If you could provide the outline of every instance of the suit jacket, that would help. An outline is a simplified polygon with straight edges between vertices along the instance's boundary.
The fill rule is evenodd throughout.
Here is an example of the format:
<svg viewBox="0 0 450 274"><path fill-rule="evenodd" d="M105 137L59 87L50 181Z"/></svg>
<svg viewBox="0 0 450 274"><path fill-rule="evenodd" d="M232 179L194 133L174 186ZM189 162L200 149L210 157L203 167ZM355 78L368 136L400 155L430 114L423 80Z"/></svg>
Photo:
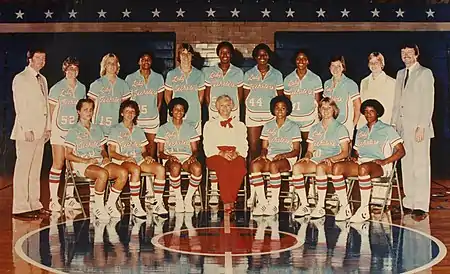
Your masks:
<svg viewBox="0 0 450 274"><path fill-rule="evenodd" d="M406 86L404 86L404 81L406 73L406 69L399 70L396 77L396 83L394 104L392 122L398 129L410 132L418 127L425 128L425 138L434 138L434 130L432 122L432 117L434 109L434 78L431 70L418 64L410 71Z"/></svg>
<svg viewBox="0 0 450 274"><path fill-rule="evenodd" d="M29 131L33 131L35 139L41 138L46 130L50 130L51 127L49 111L48 94L48 87L46 78L41 75L45 85L44 93L42 92L41 87L36 77L38 73L28 65L23 71L19 73L14 77L12 86L14 103L16 115L14 125L11 136L11 139L16 140L25 140L25 132Z"/></svg>

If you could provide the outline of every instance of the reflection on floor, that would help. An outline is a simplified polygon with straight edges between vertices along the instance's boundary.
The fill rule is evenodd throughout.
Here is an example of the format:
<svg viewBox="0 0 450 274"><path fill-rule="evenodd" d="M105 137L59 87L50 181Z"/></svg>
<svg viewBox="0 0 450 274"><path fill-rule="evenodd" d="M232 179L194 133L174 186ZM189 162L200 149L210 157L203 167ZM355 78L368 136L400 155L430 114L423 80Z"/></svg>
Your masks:
<svg viewBox="0 0 450 274"><path fill-rule="evenodd" d="M224 231L224 217L222 212L214 211L178 214L170 212L169 218L165 219L149 213L146 219L139 219L126 215L121 219L112 219L106 222L88 219L75 220L79 212L74 211L66 212L65 221L58 214L51 217L49 222L40 224L44 229L27 237L20 248L33 261L60 271L74 273L289 273L305 272L310 273L398 273L412 270L430 263L443 251L439 244L417 230L429 234L429 219L418 220L407 214L403 219L403 224L413 230L391 224L389 213L384 215L380 222L376 221L359 224L351 224L347 222L335 222L333 215L313 220L308 217L294 219L288 212L268 217L254 217L248 212L237 212L231 216L231 231Z"/></svg>

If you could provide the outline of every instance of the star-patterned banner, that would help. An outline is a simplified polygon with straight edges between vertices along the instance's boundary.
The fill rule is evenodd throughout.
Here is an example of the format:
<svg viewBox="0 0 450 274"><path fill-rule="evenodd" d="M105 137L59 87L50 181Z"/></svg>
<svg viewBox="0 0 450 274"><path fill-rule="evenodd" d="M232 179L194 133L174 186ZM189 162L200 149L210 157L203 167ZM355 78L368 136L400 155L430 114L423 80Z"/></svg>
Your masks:
<svg viewBox="0 0 450 274"><path fill-rule="evenodd" d="M227 5L201 2L194 5L182 4L158 5L154 4L132 3L128 5L124 3L113 5L106 3L102 5L100 1L92 5L78 5L71 7L36 8L22 7L18 5L1 5L0 10L0 23L50 22L173 22L194 21L198 22L205 21L271 21L278 22L287 21L310 22L397 22L401 21L410 22L450 22L450 5L408 6L376 5L363 5L331 6L308 4L292 4L275 2L247 4L231 4Z"/></svg>

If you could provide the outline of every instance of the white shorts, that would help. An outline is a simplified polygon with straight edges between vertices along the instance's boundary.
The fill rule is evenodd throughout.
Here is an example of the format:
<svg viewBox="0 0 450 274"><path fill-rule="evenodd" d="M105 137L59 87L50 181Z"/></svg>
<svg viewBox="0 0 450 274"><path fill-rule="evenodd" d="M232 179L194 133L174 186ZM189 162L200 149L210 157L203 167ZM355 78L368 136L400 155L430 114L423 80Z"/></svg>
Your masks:
<svg viewBox="0 0 450 274"><path fill-rule="evenodd" d="M264 126L267 122L272 121L275 117L270 114L272 113L267 114L263 113L260 113L256 114L247 110L246 109L245 123L247 127L255 127Z"/></svg>
<svg viewBox="0 0 450 274"><path fill-rule="evenodd" d="M150 134L155 134L156 136L159 126L160 126L159 117L156 118L152 120L138 120L137 123L138 126L143 129L144 132Z"/></svg>
<svg viewBox="0 0 450 274"><path fill-rule="evenodd" d="M388 164L383 166L382 165L383 173L383 177L389 176L392 170L392 164ZM359 163L357 164L362 164L364 163L371 162L376 159L364 158L359 158L357 162Z"/></svg>
<svg viewBox="0 0 450 274"><path fill-rule="evenodd" d="M295 157L291 158L286 158L286 161L287 159L290 165L290 172L292 169L293 165L297 162L297 158ZM268 155L266 156L271 162L273 159L276 155Z"/></svg>
<svg viewBox="0 0 450 274"><path fill-rule="evenodd" d="M103 168L107 166L109 163L105 165L101 164L102 160L100 157L97 164L89 164L72 162L72 167L77 176L81 177L85 177L85 172L88 167L92 165L95 165Z"/></svg>
<svg viewBox="0 0 450 274"><path fill-rule="evenodd" d="M65 140L66 134L67 136L68 131L64 131L59 128L54 124L52 124L51 134L50 141L51 145L60 145L64 146Z"/></svg>
<svg viewBox="0 0 450 274"><path fill-rule="evenodd" d="M288 118L295 122L299 127L301 132L309 132L313 125L315 125L319 120L316 112L315 112L311 114L312 115L301 117L289 116Z"/></svg>
<svg viewBox="0 0 450 274"><path fill-rule="evenodd" d="M112 159L112 163L114 163L118 165L120 165L125 161L114 159ZM143 159L135 164L139 165L137 166L140 166L145 160Z"/></svg>

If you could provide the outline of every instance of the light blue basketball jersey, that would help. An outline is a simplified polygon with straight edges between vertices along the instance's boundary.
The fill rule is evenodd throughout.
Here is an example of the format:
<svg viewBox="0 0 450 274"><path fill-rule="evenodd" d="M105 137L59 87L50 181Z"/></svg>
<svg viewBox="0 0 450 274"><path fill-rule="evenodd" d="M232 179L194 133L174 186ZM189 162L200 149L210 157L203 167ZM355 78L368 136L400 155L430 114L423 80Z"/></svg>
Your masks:
<svg viewBox="0 0 450 274"><path fill-rule="evenodd" d="M131 93L126 82L118 77L117 77L114 85L113 86L105 75L95 81L90 85L90 89L88 93L88 97L93 97L96 101L96 103L94 111L93 122L101 126L103 131L106 136L109 134L110 128L118 123L119 114L119 110L121 102L131 97Z"/></svg>
<svg viewBox="0 0 450 274"><path fill-rule="evenodd" d="M166 79L165 89L173 91L173 98L178 97L185 99L188 103L189 107L188 111L185 116L185 119L194 123L197 123L201 121L201 108L198 93L199 90L205 90L204 81L204 77L203 73L199 70L193 67L191 71L187 76L183 73L179 67L178 67L168 72Z"/></svg>
<svg viewBox="0 0 450 274"><path fill-rule="evenodd" d="M370 131L367 124L362 127L357 131L355 143L354 147L358 152L360 158L378 159L382 160L387 158L391 156L393 152L394 147L399 143L403 143L402 139L393 127L378 120L373 126Z"/></svg>
<svg viewBox="0 0 450 274"><path fill-rule="evenodd" d="M265 117L270 114L270 103L271 99L277 96L277 90L283 90L283 78L281 72L277 70L271 66L264 79L263 80L261 74L256 66L244 73L244 88L250 90L245 102L246 108L249 113L252 117L258 116L262 114Z"/></svg>
<svg viewBox="0 0 450 274"><path fill-rule="evenodd" d="M161 74L156 73L152 69L147 83L146 84L144 78L138 69L137 71L133 73L128 75L125 80L130 88L131 95L131 99L137 102L140 108L140 112L138 120L143 122L147 122L159 119L159 111L157 105L157 98L158 94L164 91L164 80Z"/></svg>
<svg viewBox="0 0 450 274"><path fill-rule="evenodd" d="M77 123L78 117L76 106L77 102L81 99L86 98L86 87L81 83L78 80L75 87L73 90L69 87L67 79L64 78L51 87L48 98L49 99L49 103L55 105L55 112L52 119L56 119L56 125L60 130L64 131L68 131L73 125Z"/></svg>
<svg viewBox="0 0 450 274"><path fill-rule="evenodd" d="M84 158L102 158L101 151L102 151L101 146L106 143L106 139L100 126L95 124L91 124L90 131L86 128L79 122L69 130L67 135L65 138L65 146L73 149L74 155Z"/></svg>
<svg viewBox="0 0 450 274"><path fill-rule="evenodd" d="M287 76L284 81L284 94L289 95L293 106L292 112L290 116L292 119L299 118L304 118L313 115L317 110L317 103L315 99L315 95L323 91L322 81L319 76L308 70L302 80L299 79L298 75L296 70L295 70Z"/></svg>
<svg viewBox="0 0 450 274"><path fill-rule="evenodd" d="M311 129L308 136L307 142L312 143L314 148L312 160L318 163L324 159L330 157L334 156L341 153L341 143L347 143L350 141L349 134L346 128L340 123L333 119L326 130L321 122L315 124Z"/></svg>
<svg viewBox="0 0 450 274"><path fill-rule="evenodd" d="M276 155L282 153L286 153L292 151L294 142L301 142L301 135L300 130L297 124L289 119L286 119L285 123L279 128L275 120L270 121L265 124L262 131L260 138L262 140L266 140L269 142L268 149L268 155Z"/></svg>
<svg viewBox="0 0 450 274"><path fill-rule="evenodd" d="M191 146L191 142L196 142L200 140L200 135L196 131L193 124L189 123L188 121L184 121L179 129L176 128L171 119L163 125L159 127L158 132L155 138L155 143L164 143L164 153L175 156L180 159L187 159L192 153Z"/></svg>
<svg viewBox="0 0 450 274"><path fill-rule="evenodd" d="M140 163L143 159L142 152L142 147L145 147L148 143L144 132L139 126L134 126L132 132L129 131L122 122L112 127L110 133L108 137L108 144L116 145L116 152L124 156L131 157L135 159L136 163Z"/></svg>
<svg viewBox="0 0 450 274"><path fill-rule="evenodd" d="M344 125L349 119L352 120L354 113L353 105L353 101L361 97L360 96L357 84L353 80L349 78L342 74L342 79L334 89L332 89L332 79L327 80L324 85L324 90L323 97L331 97L336 103L340 111L339 115L336 120Z"/></svg>

